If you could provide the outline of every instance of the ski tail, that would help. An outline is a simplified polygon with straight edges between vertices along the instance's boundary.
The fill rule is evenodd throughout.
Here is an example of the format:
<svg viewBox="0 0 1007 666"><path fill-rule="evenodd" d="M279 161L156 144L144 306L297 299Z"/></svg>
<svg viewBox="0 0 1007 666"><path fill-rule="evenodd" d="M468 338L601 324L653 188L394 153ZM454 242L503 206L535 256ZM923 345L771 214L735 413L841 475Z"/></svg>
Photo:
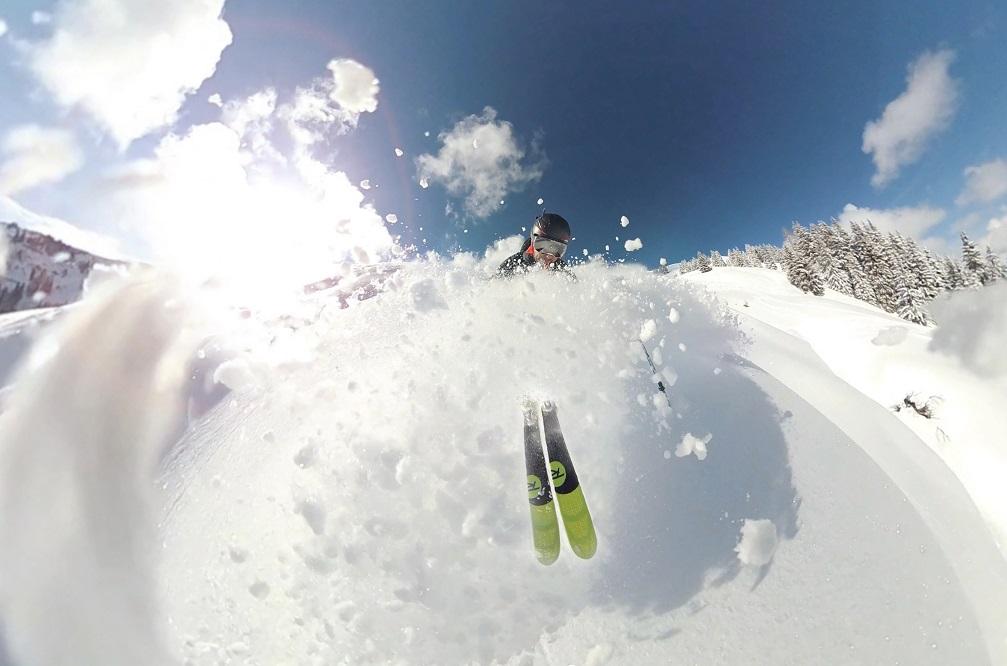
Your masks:
<svg viewBox="0 0 1007 666"><path fill-rule="evenodd" d="M555 488L556 497L570 546L576 555L585 559L591 558L597 550L597 538L590 512L573 463L560 427L555 403L545 402L541 409L552 482Z"/></svg>
<svg viewBox="0 0 1007 666"><path fill-rule="evenodd" d="M530 507L534 548L539 562L545 565L552 564L558 558L560 549L560 537L555 505L553 499L542 441L539 419L539 408L537 403L528 400L524 406L524 438L528 496Z"/></svg>

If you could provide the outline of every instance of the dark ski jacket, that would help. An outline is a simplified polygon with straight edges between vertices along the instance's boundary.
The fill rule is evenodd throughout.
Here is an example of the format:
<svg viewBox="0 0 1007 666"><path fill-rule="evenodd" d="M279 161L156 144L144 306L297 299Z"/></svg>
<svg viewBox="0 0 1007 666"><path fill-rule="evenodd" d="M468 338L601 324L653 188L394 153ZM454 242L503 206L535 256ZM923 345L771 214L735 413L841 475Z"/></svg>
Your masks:
<svg viewBox="0 0 1007 666"><path fill-rule="evenodd" d="M497 272L497 276L504 277L529 271L536 263L531 250L531 238L526 238L519 252L512 255L502 262ZM551 265L557 270L561 271L569 277L575 277L563 259L558 259Z"/></svg>

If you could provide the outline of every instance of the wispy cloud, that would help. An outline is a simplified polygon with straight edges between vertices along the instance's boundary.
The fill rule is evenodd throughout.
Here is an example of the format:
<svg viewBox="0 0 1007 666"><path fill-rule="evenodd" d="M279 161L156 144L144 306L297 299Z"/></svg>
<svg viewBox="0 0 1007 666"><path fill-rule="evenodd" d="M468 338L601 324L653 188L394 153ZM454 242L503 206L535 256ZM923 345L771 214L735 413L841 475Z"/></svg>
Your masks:
<svg viewBox="0 0 1007 666"><path fill-rule="evenodd" d="M8 132L0 148L5 160L0 165L0 194L10 195L39 185L58 181L80 168L83 163L83 155L72 133L63 129L43 127L32 124L17 127Z"/></svg>
<svg viewBox="0 0 1007 666"><path fill-rule="evenodd" d="M52 20L52 37L27 46L30 68L41 83L62 107L82 109L124 149L134 140L156 129L173 124L186 95L192 93L214 72L222 51L232 40L231 30L221 16L225 0L63 0Z"/></svg>
<svg viewBox="0 0 1007 666"><path fill-rule="evenodd" d="M923 238L946 217L946 212L942 209L928 206L906 207L887 209L876 209L860 207L849 202L837 216L838 221L848 224L852 222L863 224L869 221L882 232L898 232L919 239Z"/></svg>
<svg viewBox="0 0 1007 666"><path fill-rule="evenodd" d="M471 115L461 120L450 130L440 134L441 147L437 155L423 154L416 159L418 178L427 182L443 184L450 195L464 198L464 210L476 218L485 218L494 212L506 195L540 179L543 173L545 160L533 144L531 160L525 160L526 152L518 143L511 123L497 120L497 111L487 106L481 115Z"/></svg>
<svg viewBox="0 0 1007 666"><path fill-rule="evenodd" d="M981 164L967 167L964 171L966 182L965 188L956 200L956 204L963 205L975 203L989 203L1007 195L1007 162L1003 159L997 159Z"/></svg>
<svg viewBox="0 0 1007 666"><path fill-rule="evenodd" d="M0 19L0 37L2 37L7 33L8 29L8 27L5 21L1 18Z"/></svg>
<svg viewBox="0 0 1007 666"><path fill-rule="evenodd" d="M906 90L886 106L880 118L868 122L864 128L862 148L864 153L871 154L876 168L871 184L882 188L896 178L901 168L918 160L924 151L930 138L948 126L955 112L959 84L949 75L949 68L955 56L953 51L945 49L937 52L925 52L909 66Z"/></svg>

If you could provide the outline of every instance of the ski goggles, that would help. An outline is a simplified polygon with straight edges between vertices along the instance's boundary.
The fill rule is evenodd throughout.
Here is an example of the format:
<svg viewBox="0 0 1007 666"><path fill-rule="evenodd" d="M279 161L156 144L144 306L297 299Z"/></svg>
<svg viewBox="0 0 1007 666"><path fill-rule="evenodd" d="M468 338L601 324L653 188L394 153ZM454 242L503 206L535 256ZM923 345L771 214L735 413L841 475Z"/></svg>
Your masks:
<svg viewBox="0 0 1007 666"><path fill-rule="evenodd" d="M565 253L567 249L567 244L562 242L551 239L541 236L535 236L533 239L533 246L536 252L552 255L558 257L562 257Z"/></svg>

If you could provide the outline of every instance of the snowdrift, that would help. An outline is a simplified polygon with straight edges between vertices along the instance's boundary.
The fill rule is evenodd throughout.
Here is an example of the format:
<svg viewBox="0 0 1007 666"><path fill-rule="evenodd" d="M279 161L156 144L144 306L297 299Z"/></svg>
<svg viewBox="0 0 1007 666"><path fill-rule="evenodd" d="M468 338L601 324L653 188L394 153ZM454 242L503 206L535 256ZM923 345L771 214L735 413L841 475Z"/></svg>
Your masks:
<svg viewBox="0 0 1007 666"><path fill-rule="evenodd" d="M899 482L807 395L775 377L764 354L756 363L735 317L687 282L631 266L581 265L576 282L541 272L504 281L486 278L490 262L465 255L405 264L366 300L338 298L324 288L292 304L296 317L251 316L230 332L229 358L212 374L232 389L166 451L161 434L111 427L115 400L79 400L128 387L127 422L171 405L140 378L190 364L162 334L157 350L138 342L174 328L160 318L126 319L123 313L150 306L151 292L126 288L94 297L50 337L58 352L37 358L15 388L3 421L2 524L9 564L47 528L48 514L11 522L28 511L14 484L72 483L51 510L80 505L78 540L50 540L13 586L5 569L0 598L12 656L27 663L129 663L141 649L189 664L484 663L524 664L901 662L923 664L1004 662L1004 563L981 516L947 467L908 468ZM532 552L522 451L520 402L523 396L554 399L599 533L599 554L586 562L565 551L551 568L538 565ZM100 472L73 463L86 454L34 456L9 444L15 434L49 450L133 446L159 457L156 486L109 494L83 478ZM151 502L159 552L151 558L114 540L95 550L106 502ZM113 590L64 598L44 581L51 571L87 583L112 562L137 574ZM822 365L815 386L839 404L864 397ZM104 456L112 480L137 472L136 456ZM62 405L64 428L38 430L43 401ZM911 434L881 407L859 413L864 426L888 424ZM145 350L141 362L102 369L102 359L133 349ZM920 489L931 489L942 505L934 515L915 498ZM118 312L118 325L99 330L83 321ZM71 639L57 656L42 636L65 635ZM38 628L46 603L66 609ZM641 350L642 337L660 372L654 376ZM135 609L130 617L100 612L105 606ZM86 613L94 620L79 630L74 613ZM656 389L658 379L668 386L671 406ZM131 511L123 524L143 531Z"/></svg>

